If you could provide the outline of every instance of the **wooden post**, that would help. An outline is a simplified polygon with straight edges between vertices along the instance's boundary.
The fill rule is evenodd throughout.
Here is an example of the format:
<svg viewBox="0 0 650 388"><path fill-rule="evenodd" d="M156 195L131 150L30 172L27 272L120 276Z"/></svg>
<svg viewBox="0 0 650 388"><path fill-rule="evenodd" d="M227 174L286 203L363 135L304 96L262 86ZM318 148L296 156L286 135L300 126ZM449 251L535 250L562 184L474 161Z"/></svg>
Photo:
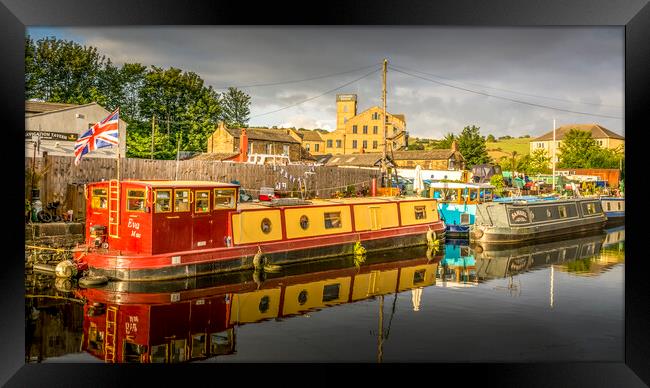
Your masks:
<svg viewBox="0 0 650 388"><path fill-rule="evenodd" d="M152 119L152 126L151 135L152 139L151 144L151 160L155 159L154 158L154 145L155 127L155 114L153 114Z"/></svg>

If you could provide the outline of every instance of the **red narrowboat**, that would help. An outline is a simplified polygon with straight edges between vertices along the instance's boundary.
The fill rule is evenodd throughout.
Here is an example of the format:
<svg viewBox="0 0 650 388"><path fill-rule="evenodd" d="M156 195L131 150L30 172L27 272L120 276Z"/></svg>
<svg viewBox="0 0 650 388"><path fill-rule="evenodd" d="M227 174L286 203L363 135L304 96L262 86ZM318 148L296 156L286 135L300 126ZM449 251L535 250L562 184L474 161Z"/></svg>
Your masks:
<svg viewBox="0 0 650 388"><path fill-rule="evenodd" d="M202 360L211 357L235 353L235 327L273 319L297 316L332 306L355 302L378 296L431 286L436 283L436 275L442 254L432 254L430 248L424 256L422 247L398 252L401 257L372 257L358 268L351 259L337 258L287 267L280 273L269 273L267 278L260 281L249 271L232 272L230 276L219 275L203 277L201 284L188 284L179 280L163 282L113 282L102 288L77 289L75 295L85 300L82 345L83 350L104 362L173 363Z"/></svg>
<svg viewBox="0 0 650 388"><path fill-rule="evenodd" d="M114 280L148 281L192 277L206 274L259 267L269 264L282 264L352 254L356 243L360 242L367 252L421 245L444 238L445 225L439 218L436 201L430 198L373 197L313 200L287 199L267 202L239 203L239 185L204 181L182 181L112 180L87 184L85 193L87 202L85 243L74 255L78 264L88 266L91 275L102 275Z"/></svg>

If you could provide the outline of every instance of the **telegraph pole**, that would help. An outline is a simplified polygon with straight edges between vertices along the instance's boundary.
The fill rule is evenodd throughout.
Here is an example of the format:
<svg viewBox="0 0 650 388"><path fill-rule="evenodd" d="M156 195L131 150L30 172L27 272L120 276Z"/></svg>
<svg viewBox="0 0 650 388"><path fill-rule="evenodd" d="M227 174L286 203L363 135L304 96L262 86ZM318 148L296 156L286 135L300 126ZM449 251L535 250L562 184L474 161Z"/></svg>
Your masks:
<svg viewBox="0 0 650 388"><path fill-rule="evenodd" d="M154 144L155 126L155 114L153 114L152 119L152 124L151 135L152 139L151 146L151 160L155 159L154 158Z"/></svg>
<svg viewBox="0 0 650 388"><path fill-rule="evenodd" d="M382 128L383 134L383 142L382 165L382 171L384 183L385 187L391 187L387 185L388 176L387 171L387 160L386 162L387 154L387 131L386 102L386 85L387 65L388 61L384 58L383 65L382 92L383 112L383 124Z"/></svg>
<svg viewBox="0 0 650 388"><path fill-rule="evenodd" d="M556 161L556 126L555 117L553 120L553 141L552 164L553 168L552 177L552 188L554 194L555 192L555 185Z"/></svg>

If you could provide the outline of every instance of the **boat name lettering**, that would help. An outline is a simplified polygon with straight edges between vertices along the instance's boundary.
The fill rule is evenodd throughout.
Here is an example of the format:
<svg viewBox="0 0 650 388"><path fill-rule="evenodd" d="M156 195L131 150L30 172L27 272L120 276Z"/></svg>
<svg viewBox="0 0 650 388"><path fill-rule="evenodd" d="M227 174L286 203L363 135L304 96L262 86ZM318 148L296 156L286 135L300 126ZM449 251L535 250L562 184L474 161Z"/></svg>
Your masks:
<svg viewBox="0 0 650 388"><path fill-rule="evenodd" d="M129 320L125 323L126 334L137 333L138 329L137 330L138 317L136 316L128 316Z"/></svg>
<svg viewBox="0 0 650 388"><path fill-rule="evenodd" d="M131 232L131 237L140 238L142 234L136 231L139 230L140 224L137 222L133 221L133 219L129 218L127 226L132 229Z"/></svg>
<svg viewBox="0 0 650 388"><path fill-rule="evenodd" d="M528 223L529 221L528 213L524 210L514 210L510 212L511 221L514 223Z"/></svg>

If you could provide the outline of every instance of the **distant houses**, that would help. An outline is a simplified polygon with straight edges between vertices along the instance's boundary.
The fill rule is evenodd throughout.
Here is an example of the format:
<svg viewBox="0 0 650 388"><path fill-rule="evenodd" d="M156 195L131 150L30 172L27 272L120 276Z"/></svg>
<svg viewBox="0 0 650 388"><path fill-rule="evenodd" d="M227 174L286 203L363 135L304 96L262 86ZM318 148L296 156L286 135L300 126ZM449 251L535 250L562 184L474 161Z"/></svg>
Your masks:
<svg viewBox="0 0 650 388"><path fill-rule="evenodd" d="M555 129L555 144L553 144L553 130L541 136L530 140L529 146L531 154L537 150L544 150L548 157L552 157L555 147L556 163L559 161L560 147L565 136L572 129L589 132L598 145L604 148L611 149L624 149L625 139L624 137L598 124L571 124L562 126Z"/></svg>

